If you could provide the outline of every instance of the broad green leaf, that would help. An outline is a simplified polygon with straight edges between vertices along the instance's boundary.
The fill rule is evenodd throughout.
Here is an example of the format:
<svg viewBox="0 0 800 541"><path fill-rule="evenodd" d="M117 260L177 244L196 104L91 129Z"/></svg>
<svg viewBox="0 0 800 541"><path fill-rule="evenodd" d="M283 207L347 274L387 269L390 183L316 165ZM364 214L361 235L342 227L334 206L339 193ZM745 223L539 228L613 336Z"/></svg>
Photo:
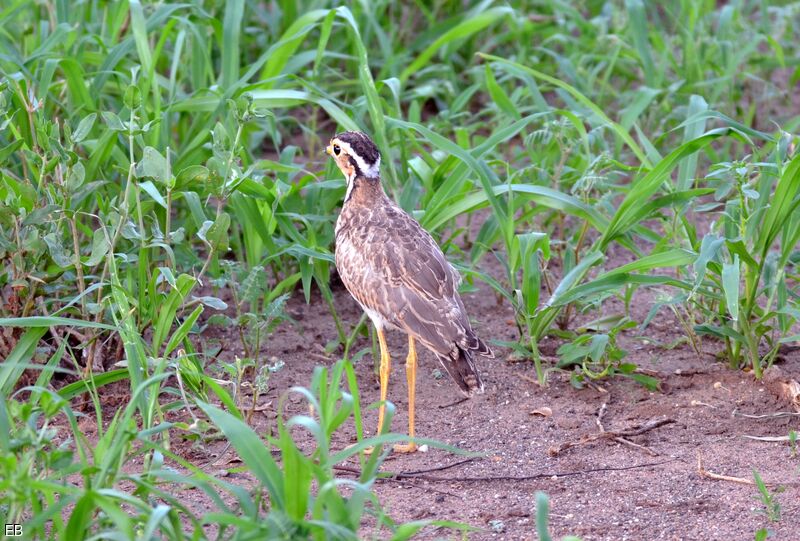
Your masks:
<svg viewBox="0 0 800 541"><path fill-rule="evenodd" d="M30 316L32 317L10 318L0 318L0 326L27 328L35 327L42 328L47 328L53 326L69 326L89 328L96 328L110 330L117 330L117 327L103 323L53 316Z"/></svg>
<svg viewBox="0 0 800 541"><path fill-rule="evenodd" d="M404 121L395 119L388 119L391 125L416 131L427 138L431 143L440 149L445 151L461 160L477 175L484 190L486 197L499 220L505 222L505 211L495 195L493 177L492 173L485 162L475 159L471 153L444 137L419 124Z"/></svg>
<svg viewBox="0 0 800 541"><path fill-rule="evenodd" d="M0 148L0 164L4 163L8 158L19 150L25 143L25 140L19 139L14 141L2 148Z"/></svg>
<svg viewBox="0 0 800 541"><path fill-rule="evenodd" d="M82 119L76 128L72 135L73 142L79 143L83 141L89 134L91 130L94 125L97 115L96 113L90 113Z"/></svg>
<svg viewBox="0 0 800 541"><path fill-rule="evenodd" d="M45 235L43 238L49 249L49 254L55 263L62 268L67 268L75 265L74 254L69 253L63 243L59 234L51 232Z"/></svg>
<svg viewBox="0 0 800 541"><path fill-rule="evenodd" d="M110 111L102 111L101 114L109 129L113 131L117 131L122 132L127 131L127 127L123 123L121 119L114 113Z"/></svg>
<svg viewBox="0 0 800 541"><path fill-rule="evenodd" d="M648 32L651 27L648 20L644 4L642 0L625 0L625 7L627 11L629 22L628 27L633 37L633 42L637 52L636 58L638 59L645 74L645 81L647 85L655 88L659 88L661 78L659 75L660 71L655 63L651 54L651 49L648 37Z"/></svg>
<svg viewBox="0 0 800 541"><path fill-rule="evenodd" d="M685 143L697 138L703 134L706 128L706 118L698 116L702 113L708 110L708 105L702 96L692 95L689 99L689 103L687 115L688 119L684 126L683 141ZM676 186L678 191L685 191L691 188L693 183L697 168L698 158L696 154L692 154L683 160L679 166Z"/></svg>
<svg viewBox="0 0 800 541"><path fill-rule="evenodd" d="M206 185L209 179L209 170L205 166L199 165L191 165L181 170L176 177L174 189L177 190L197 190Z"/></svg>
<svg viewBox="0 0 800 541"><path fill-rule="evenodd" d="M131 28L140 63L144 72L148 77L152 70L153 61L147 34L146 22L143 9L140 0L129 0L130 12Z"/></svg>
<svg viewBox="0 0 800 541"><path fill-rule="evenodd" d="M110 243L105 231L102 229L95 229L93 236L92 250L88 259L82 263L88 267L93 267L101 263L104 259L110 248Z"/></svg>
<svg viewBox="0 0 800 541"><path fill-rule="evenodd" d="M693 267L696 277L695 289L700 285L705 275L708 264L718 258L719 252L726 239L713 234L708 234L702 239L700 251Z"/></svg>
<svg viewBox="0 0 800 541"><path fill-rule="evenodd" d="M733 321L738 321L739 313L739 302L740 270L739 255L734 255L733 263L724 263L722 271L722 283L728 311Z"/></svg>
<svg viewBox="0 0 800 541"><path fill-rule="evenodd" d="M757 270L759 266L756 260L751 255L743 241L740 239L733 240L725 239L725 243L730 253L735 255L741 259L745 264L753 270Z"/></svg>
<svg viewBox="0 0 800 541"><path fill-rule="evenodd" d="M338 15L346 21L350 27L352 34L352 42L356 49L358 61L358 76L362 92L366 100L367 109L373 125L373 136L379 148L387 152L390 147L386 130L385 114L382 107L382 103L371 72L367 49L362 39L358 24L353 16L352 12L345 6L336 7ZM388 159L385 168L388 172L388 177L392 186L397 185L397 176L393 161Z"/></svg>
<svg viewBox="0 0 800 541"><path fill-rule="evenodd" d="M228 250L230 219L230 215L224 212L223 211L209 228L206 237L213 250L219 252L224 252Z"/></svg>
<svg viewBox="0 0 800 541"><path fill-rule="evenodd" d="M151 198L163 208L167 209L167 203L153 182L149 181L144 181L138 184Z"/></svg>
<svg viewBox="0 0 800 541"><path fill-rule="evenodd" d="M169 167L166 158L155 148L148 146L143 149L142 157L136 165L136 174L138 178L148 177L153 179L162 184L166 183L169 177Z"/></svg>
<svg viewBox="0 0 800 541"><path fill-rule="evenodd" d="M548 306L562 306L593 295L616 291L623 287L633 285L653 286L660 285L666 285L683 289L690 289L690 283L667 276L624 273L618 273L601 277L577 286L561 294L554 300L548 301Z"/></svg>
<svg viewBox="0 0 800 541"><path fill-rule="evenodd" d="M606 334L595 334L591 339L588 348L587 355L593 362L597 363L601 361L609 342L609 336Z"/></svg>
<svg viewBox="0 0 800 541"><path fill-rule="evenodd" d="M85 539L92 520L92 517L96 510L96 504L94 500L96 495L94 490L89 489L80 497L71 512L64 533L65 539Z"/></svg>
<svg viewBox="0 0 800 541"><path fill-rule="evenodd" d="M728 338L740 343L745 344L748 342L743 335L737 331L726 325L719 326L713 325L695 325L694 330L699 334L706 334L714 336L721 339Z"/></svg>
<svg viewBox="0 0 800 541"><path fill-rule="evenodd" d="M99 373L92 376L91 382L83 379L76 381L65 386L58 390L58 394L66 400L70 400L84 393L89 393L106 385L124 380L129 379L129 371L123 367L115 370Z"/></svg>
<svg viewBox="0 0 800 541"><path fill-rule="evenodd" d="M158 313L155 321L153 325L152 348L154 352L159 352L166 338L169 334L178 312L188 295L197 283L197 279L185 274L180 274L175 281L175 284L163 300L159 304Z"/></svg>
<svg viewBox="0 0 800 541"><path fill-rule="evenodd" d="M272 457L270 447L259 439L252 429L241 420L234 416L214 406L198 401L198 405L210 419L212 423L222 431L248 469L267 489L272 505L280 510L285 508L284 478L280 469Z"/></svg>
<svg viewBox="0 0 800 541"><path fill-rule="evenodd" d="M204 296L198 297L192 296L192 301L198 302L203 305L208 306L217 310L226 310L229 305L217 297L209 296Z"/></svg>
<svg viewBox="0 0 800 541"><path fill-rule="evenodd" d="M261 79L266 81L264 88L271 88L275 86L275 78L279 76L304 40L320 19L332 20L335 10L318 9L309 11L293 21L280 38L278 45L271 53L261 73Z"/></svg>
<svg viewBox="0 0 800 541"><path fill-rule="evenodd" d="M632 100L625 108L621 110L620 124L625 130L630 130L636 122L640 116L662 91L644 86L638 89L634 95Z"/></svg>

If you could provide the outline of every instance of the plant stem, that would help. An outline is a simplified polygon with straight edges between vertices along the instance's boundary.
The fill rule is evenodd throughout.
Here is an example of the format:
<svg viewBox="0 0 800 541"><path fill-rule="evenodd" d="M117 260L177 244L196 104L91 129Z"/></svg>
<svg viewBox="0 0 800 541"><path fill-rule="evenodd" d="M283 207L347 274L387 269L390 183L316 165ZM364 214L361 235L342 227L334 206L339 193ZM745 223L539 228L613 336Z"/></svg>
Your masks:
<svg viewBox="0 0 800 541"><path fill-rule="evenodd" d="M546 377L542 367L542 362L540 353L538 349L538 344L536 338L529 328L528 332L530 349L532 353L537 380L540 386L546 386Z"/></svg>

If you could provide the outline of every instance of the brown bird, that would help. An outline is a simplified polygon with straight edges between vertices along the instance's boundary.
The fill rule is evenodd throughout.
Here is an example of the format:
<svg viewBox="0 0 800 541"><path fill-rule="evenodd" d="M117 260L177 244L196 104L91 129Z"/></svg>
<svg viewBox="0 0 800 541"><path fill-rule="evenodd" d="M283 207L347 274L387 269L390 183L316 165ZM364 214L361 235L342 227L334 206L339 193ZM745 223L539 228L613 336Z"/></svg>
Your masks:
<svg viewBox="0 0 800 541"><path fill-rule="evenodd" d="M441 250L428 232L386 195L382 187L379 171L381 157L378 148L368 136L360 132L349 131L338 134L331 139L327 149L346 178L346 193L335 231L335 261L340 277L348 290L370 318L376 329L381 350L380 373L380 400L378 431L382 431L390 371L390 357L384 334L385 328L396 328L408 334L409 348L406 364L409 408L409 445L395 445L396 452L412 452L417 449L414 442L415 388L417 358L415 340L432 351L465 395L483 392L483 384L474 363L474 354L493 358L493 352L473 331L457 288L461 280L457 271L449 264Z"/></svg>

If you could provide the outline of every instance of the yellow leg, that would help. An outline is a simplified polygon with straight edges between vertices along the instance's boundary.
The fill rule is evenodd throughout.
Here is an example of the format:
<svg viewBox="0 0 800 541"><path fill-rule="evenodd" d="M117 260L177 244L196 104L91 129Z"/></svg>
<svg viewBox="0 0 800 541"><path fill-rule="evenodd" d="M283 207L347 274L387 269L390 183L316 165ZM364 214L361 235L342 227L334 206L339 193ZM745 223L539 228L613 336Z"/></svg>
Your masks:
<svg viewBox="0 0 800 541"><path fill-rule="evenodd" d="M378 434L382 433L385 413L385 401L387 400L388 388L390 373L390 357L384 334L382 329L377 329L378 336L380 347L381 357L379 373L380 383L380 399L382 403L379 407Z"/></svg>
<svg viewBox="0 0 800 541"><path fill-rule="evenodd" d="M415 389L416 373L417 357L414 338L409 335L409 349L406 361L406 370L408 390L409 425L408 434L413 439L415 435L415 429L414 425L415 417ZM406 445L395 445L394 450L398 452L407 453L416 451L417 447L414 442L410 442Z"/></svg>

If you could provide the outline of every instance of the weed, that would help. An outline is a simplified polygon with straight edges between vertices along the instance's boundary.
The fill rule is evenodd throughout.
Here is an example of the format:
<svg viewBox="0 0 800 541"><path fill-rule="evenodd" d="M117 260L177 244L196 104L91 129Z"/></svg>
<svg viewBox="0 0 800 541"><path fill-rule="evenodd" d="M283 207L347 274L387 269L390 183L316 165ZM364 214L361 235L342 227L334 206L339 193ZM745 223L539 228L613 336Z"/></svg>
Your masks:
<svg viewBox="0 0 800 541"><path fill-rule="evenodd" d="M777 499L776 495L784 490L782 486L777 488L772 493L761 478L757 471L753 470L754 479L758 492L758 498L763 507L759 512L763 513L770 522L778 522L781 518L781 506Z"/></svg>

